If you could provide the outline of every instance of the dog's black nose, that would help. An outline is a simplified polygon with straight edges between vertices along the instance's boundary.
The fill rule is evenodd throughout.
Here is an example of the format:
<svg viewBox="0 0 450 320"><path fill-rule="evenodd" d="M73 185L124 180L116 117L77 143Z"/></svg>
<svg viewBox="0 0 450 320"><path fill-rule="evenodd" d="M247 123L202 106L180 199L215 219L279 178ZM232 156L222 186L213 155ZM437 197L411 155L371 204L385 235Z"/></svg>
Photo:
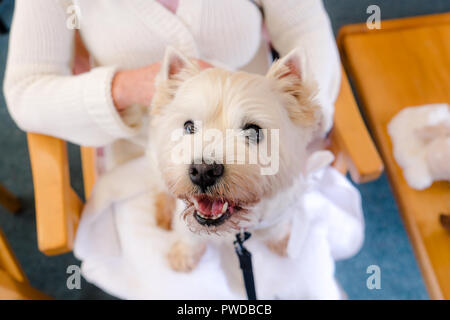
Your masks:
<svg viewBox="0 0 450 320"><path fill-rule="evenodd" d="M219 178L223 175L224 169L224 165L215 163L211 164L202 163L200 164L192 164L189 169L189 175L192 182L200 187L204 190L208 187L214 185Z"/></svg>

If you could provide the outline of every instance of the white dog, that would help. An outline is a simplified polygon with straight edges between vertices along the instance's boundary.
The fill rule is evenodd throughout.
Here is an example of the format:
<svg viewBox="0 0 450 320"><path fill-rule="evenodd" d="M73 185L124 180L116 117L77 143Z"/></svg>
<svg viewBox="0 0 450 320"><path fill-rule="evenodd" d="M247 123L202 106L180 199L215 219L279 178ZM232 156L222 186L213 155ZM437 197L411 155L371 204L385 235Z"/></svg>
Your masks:
<svg viewBox="0 0 450 320"><path fill-rule="evenodd" d="M170 47L166 53L151 109L148 155L154 169L152 175L153 187L156 193L156 219L159 225L177 233L179 240L173 245L168 254L170 265L177 271L189 271L194 268L205 250L205 244L209 241L230 241L236 232L263 224L268 226L255 233L276 253L284 256L290 232L288 223L277 218L299 190L295 184L296 178L304 171L308 154L307 147L322 122L322 110L316 99L316 84L312 79L308 79L298 51L294 51L272 65L266 76L239 72L231 72L218 68L200 69L197 64ZM182 200L175 204L175 198ZM228 160L231 153L233 162Z"/></svg>
<svg viewBox="0 0 450 320"><path fill-rule="evenodd" d="M352 256L360 249L363 241L364 224L359 192L338 172L328 165L334 156L327 150L313 151L310 142L316 135L320 135L324 117L329 116L316 101L315 85L302 65L298 52L293 52L274 64L266 76L256 75L213 68L202 70L192 61L172 49L167 51L151 109L149 129L143 128L150 140L147 154L119 166L100 177L83 211L74 248L75 255L82 261L82 271L87 280L122 298L182 299L189 297L193 299L240 299L246 297L239 265L233 249L234 235L242 230L250 231L253 238L244 244L251 251L257 296L263 299L340 299L343 295L334 276L334 261Z"/></svg>

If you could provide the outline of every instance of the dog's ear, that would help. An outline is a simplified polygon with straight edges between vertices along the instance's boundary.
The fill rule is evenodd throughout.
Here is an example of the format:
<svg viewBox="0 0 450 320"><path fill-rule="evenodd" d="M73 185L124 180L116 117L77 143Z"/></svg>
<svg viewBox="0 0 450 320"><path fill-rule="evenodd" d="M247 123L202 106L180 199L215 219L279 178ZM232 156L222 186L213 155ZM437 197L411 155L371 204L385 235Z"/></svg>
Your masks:
<svg viewBox="0 0 450 320"><path fill-rule="evenodd" d="M304 77L305 67L304 60L299 49L294 49L285 56L278 60L273 63L270 69L267 74L267 76L277 79L281 79L290 76L295 80L301 82Z"/></svg>
<svg viewBox="0 0 450 320"><path fill-rule="evenodd" d="M159 112L161 108L171 102L182 83L200 72L200 68L196 63L185 56L173 47L167 47L164 58L162 63L160 72L156 80L155 86L156 90L152 100L152 104L150 113L155 114Z"/></svg>
<svg viewBox="0 0 450 320"><path fill-rule="evenodd" d="M161 68L161 75L163 80L182 80L194 75L200 71L199 66L194 62L188 58L179 51L174 48L169 46L167 47Z"/></svg>
<svg viewBox="0 0 450 320"><path fill-rule="evenodd" d="M305 126L313 126L318 124L321 119L320 110L320 106L316 100L317 90L317 86L314 80L308 78L303 57L299 49L295 49L284 57L273 63L266 76L274 80L275 89L284 96L284 104L288 111L290 117L294 123Z"/></svg>

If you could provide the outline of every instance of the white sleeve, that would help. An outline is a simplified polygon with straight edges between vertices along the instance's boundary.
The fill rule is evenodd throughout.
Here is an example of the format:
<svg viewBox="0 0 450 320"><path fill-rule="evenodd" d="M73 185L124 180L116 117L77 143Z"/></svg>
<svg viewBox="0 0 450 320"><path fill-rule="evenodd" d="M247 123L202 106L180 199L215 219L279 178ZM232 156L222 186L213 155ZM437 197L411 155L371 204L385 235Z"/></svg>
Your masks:
<svg viewBox="0 0 450 320"><path fill-rule="evenodd" d="M308 71L312 73L319 86L319 97L324 109L325 122L323 128L325 132L331 129L334 110L334 103L340 90L340 81L341 73L339 56L329 19L321 0L285 0L281 1L273 0L262 0L266 25L274 48L283 56L290 52L293 49L297 47L306 55L305 59L308 66Z"/></svg>
<svg viewBox="0 0 450 320"><path fill-rule="evenodd" d="M133 136L137 132L124 123L115 108L111 94L111 84L116 68L112 66L95 68L85 74L74 76L70 73L73 56L74 31L65 26L69 16L65 11L65 7L62 0L41 0L37 1L15 0L15 10L10 35L9 49L4 86L5 97L10 114L22 130L54 136L82 145L106 145L115 139Z"/></svg>

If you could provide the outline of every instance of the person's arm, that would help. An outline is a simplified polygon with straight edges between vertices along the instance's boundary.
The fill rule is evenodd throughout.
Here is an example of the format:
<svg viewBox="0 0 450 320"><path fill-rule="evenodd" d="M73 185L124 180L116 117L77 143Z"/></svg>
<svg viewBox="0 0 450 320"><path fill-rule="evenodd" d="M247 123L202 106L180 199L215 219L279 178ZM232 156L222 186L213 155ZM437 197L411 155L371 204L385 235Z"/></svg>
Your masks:
<svg viewBox="0 0 450 320"><path fill-rule="evenodd" d="M266 25L274 48L279 52L280 56L284 56L293 49L299 47L300 51L305 53L305 58L308 68L308 72L312 73L319 86L319 98L324 108L325 122L323 128L324 132L328 131L332 125L334 102L337 97L340 86L340 62L338 52L329 19L321 0L285 0L281 1L265 0L260 0L264 10Z"/></svg>
<svg viewBox="0 0 450 320"><path fill-rule="evenodd" d="M134 104L141 105L149 105L155 92L155 79L159 72L161 64L162 63L158 62L151 65L135 69L120 70L115 75L112 82L112 97L117 110L120 112L129 106ZM213 67L212 65L205 61L191 58L198 64L198 66L202 69Z"/></svg>
<svg viewBox="0 0 450 320"><path fill-rule="evenodd" d="M22 130L54 136L82 145L105 145L117 138L132 137L136 131L124 123L116 109L111 92L111 86L117 69L113 66L99 67L80 75L72 76L71 71L73 55L74 31L66 27L66 22L69 16L59 0L41 0L37 1L17 0L15 4L15 11L10 36L8 59L4 85L4 90L8 108L11 115ZM123 101L122 107L128 103Z"/></svg>

